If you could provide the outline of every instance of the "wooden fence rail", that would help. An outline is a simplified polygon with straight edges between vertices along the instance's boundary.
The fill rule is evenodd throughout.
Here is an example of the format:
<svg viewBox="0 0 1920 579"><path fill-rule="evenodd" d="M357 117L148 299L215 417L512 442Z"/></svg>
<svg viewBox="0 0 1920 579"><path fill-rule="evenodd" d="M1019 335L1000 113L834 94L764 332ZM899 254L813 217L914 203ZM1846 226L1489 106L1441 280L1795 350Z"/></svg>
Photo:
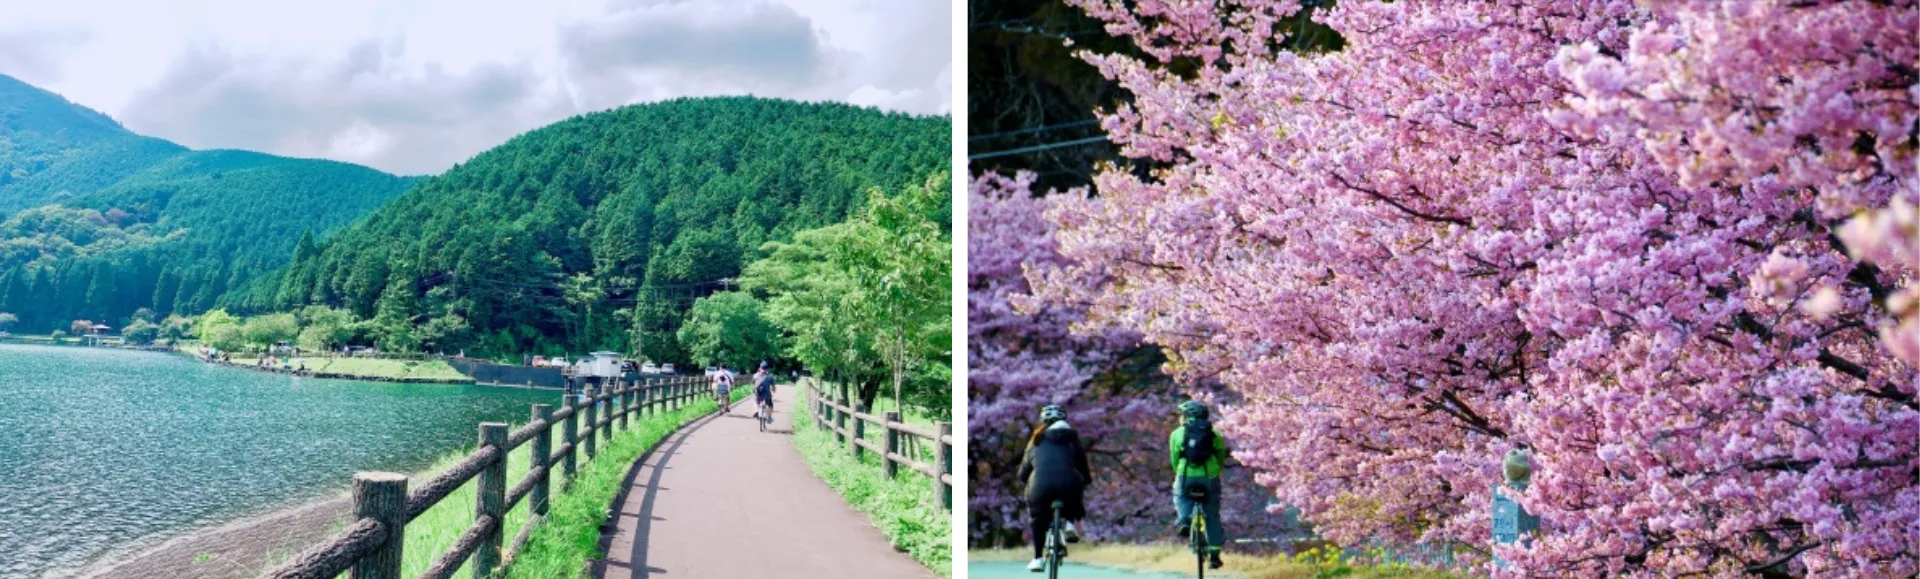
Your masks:
<svg viewBox="0 0 1920 579"><path fill-rule="evenodd" d="M276 579L329 579L347 571L353 579L396 579L400 577L406 525L469 481L476 482L475 522L419 577L444 579L468 561L475 579L489 577L522 549L547 512L554 466L560 466L561 492L571 482L577 469L576 445L592 460L600 443L610 442L613 429L629 427L628 414L641 413L637 421L713 397L708 377L649 377L636 384L618 383L600 390L588 385L584 397L568 395L563 408L557 411L545 403L532 405L531 421L510 433L504 423L480 423L477 451L410 490L408 476L383 472L359 472L353 478L354 521L340 534L305 551L265 576ZM528 474L509 489L506 478L506 456L521 445L531 443ZM530 496L530 516L511 544L504 546L506 514ZM552 448L554 431L561 433L560 446Z"/></svg>
<svg viewBox="0 0 1920 579"><path fill-rule="evenodd" d="M843 401L836 402L818 390L818 383L809 381L806 386L809 407L815 423L820 429L833 431L839 441L846 443L857 460L863 458L869 451L881 457L883 469L889 478L898 478L900 466L931 479L933 493L944 510L951 510L953 499L952 483L953 451L952 424L938 421L929 429L905 423L898 412L888 412L881 416L870 414L864 406ZM930 463L919 461L917 452L910 452L905 449L922 440L929 442L935 449ZM870 423L884 430L880 444L866 439L867 427Z"/></svg>

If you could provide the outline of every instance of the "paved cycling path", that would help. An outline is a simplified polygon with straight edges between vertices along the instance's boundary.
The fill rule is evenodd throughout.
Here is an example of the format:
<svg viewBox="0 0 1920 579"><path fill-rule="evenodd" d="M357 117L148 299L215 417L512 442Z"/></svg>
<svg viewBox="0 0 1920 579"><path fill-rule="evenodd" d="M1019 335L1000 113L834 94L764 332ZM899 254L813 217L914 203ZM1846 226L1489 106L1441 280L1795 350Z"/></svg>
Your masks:
<svg viewBox="0 0 1920 579"><path fill-rule="evenodd" d="M850 507L841 496L814 477L792 444L790 417L798 389L784 384L776 389L774 423L768 432L760 432L754 419L751 396L735 405L730 415L702 418L666 439L633 470L617 511L617 529L607 550L607 560L593 563L594 578L721 579L764 577L801 578L931 578L937 576L906 555L895 551L864 515Z"/></svg>
<svg viewBox="0 0 1920 579"><path fill-rule="evenodd" d="M1121 569L1083 565L1069 562L1062 565L1059 575L1062 579L1179 579L1192 576L1168 573L1138 573ZM967 578L972 579L1030 579L1036 577L1045 578L1044 573L1036 573L1028 571L1027 562L969 562L967 566ZM1214 572L1208 573L1210 578Z"/></svg>

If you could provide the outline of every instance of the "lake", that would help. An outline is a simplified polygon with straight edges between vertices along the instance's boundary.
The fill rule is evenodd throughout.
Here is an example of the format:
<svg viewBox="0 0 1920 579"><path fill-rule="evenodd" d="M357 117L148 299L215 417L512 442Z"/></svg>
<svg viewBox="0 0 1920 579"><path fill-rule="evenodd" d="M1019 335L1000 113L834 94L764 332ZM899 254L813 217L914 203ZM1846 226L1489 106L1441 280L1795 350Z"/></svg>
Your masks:
<svg viewBox="0 0 1920 579"><path fill-rule="evenodd" d="M494 387L401 384L301 378L203 364L181 355L103 349L0 344L0 578L32 578L69 570L135 540L169 535L302 501L341 494L356 470L418 471L444 454L472 446L480 421L525 421L532 403L559 403L558 392Z"/></svg>

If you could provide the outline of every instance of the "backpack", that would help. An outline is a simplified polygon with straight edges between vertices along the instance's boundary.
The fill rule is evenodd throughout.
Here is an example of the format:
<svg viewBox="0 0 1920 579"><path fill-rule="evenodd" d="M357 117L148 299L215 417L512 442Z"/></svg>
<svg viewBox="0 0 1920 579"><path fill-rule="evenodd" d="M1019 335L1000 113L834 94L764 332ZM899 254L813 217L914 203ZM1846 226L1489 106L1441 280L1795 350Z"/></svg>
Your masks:
<svg viewBox="0 0 1920 579"><path fill-rule="evenodd" d="M1194 419L1188 421L1183 427L1185 434L1183 441L1184 446L1180 451L1180 455L1188 465L1207 465L1214 458L1216 449L1215 433L1212 429L1209 421L1205 419Z"/></svg>

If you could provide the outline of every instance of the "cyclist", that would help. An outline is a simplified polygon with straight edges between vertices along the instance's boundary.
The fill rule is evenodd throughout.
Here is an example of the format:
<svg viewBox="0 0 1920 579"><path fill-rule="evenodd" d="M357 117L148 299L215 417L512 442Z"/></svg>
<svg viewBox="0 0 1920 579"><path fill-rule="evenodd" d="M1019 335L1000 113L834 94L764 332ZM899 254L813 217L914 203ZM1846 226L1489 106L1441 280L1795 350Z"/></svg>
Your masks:
<svg viewBox="0 0 1920 579"><path fill-rule="evenodd" d="M1077 433L1065 420L1064 410L1059 405L1048 405L1041 410L1041 422L1032 433L1017 477L1026 482L1026 498L1030 513L1035 557L1029 566L1029 571L1040 572L1045 570L1044 549L1047 534L1053 521L1052 502L1062 501L1061 516L1066 519L1065 534L1068 542L1078 542L1080 538L1073 524L1084 516L1084 490L1092 481L1086 452Z"/></svg>
<svg viewBox="0 0 1920 579"><path fill-rule="evenodd" d="M773 400L774 377L766 361L762 361L760 367L753 377L755 389L754 393L757 406L755 417L764 420L770 419Z"/></svg>
<svg viewBox="0 0 1920 579"><path fill-rule="evenodd" d="M724 414L729 413L729 396L734 380L734 376L722 363L713 378L716 401L720 407L720 411Z"/></svg>
<svg viewBox="0 0 1920 579"><path fill-rule="evenodd" d="M1221 552L1226 537L1219 513L1222 491L1220 477L1228 451L1226 443L1211 427L1208 408L1198 401L1188 400L1179 405L1180 414L1184 417L1184 422L1173 430L1169 438L1170 463L1175 472L1174 496L1177 513L1176 536L1183 539L1187 537L1194 508L1201 508L1204 515L1209 551L1208 567L1216 569L1222 567ZM1207 498L1204 504L1196 504L1188 498L1185 489L1196 484L1207 489Z"/></svg>

